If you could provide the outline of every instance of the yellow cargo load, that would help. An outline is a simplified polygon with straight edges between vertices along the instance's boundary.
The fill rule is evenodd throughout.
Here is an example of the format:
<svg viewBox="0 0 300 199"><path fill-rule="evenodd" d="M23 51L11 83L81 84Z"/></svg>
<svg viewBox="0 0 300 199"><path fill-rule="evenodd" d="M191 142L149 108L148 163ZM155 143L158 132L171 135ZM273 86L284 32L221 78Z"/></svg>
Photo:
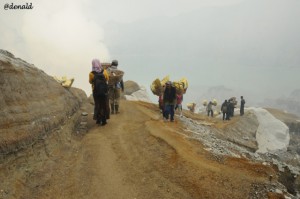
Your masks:
<svg viewBox="0 0 300 199"><path fill-rule="evenodd" d="M163 87L166 83L167 82L169 81L169 75L168 75L161 80L161 84Z"/></svg>
<svg viewBox="0 0 300 199"><path fill-rule="evenodd" d="M187 89L188 87L188 82L186 78L182 78L182 79L178 81L184 84L183 85L184 89Z"/></svg>
<svg viewBox="0 0 300 199"><path fill-rule="evenodd" d="M217 101L218 100L214 99L213 98L212 103L214 106L217 106Z"/></svg>
<svg viewBox="0 0 300 199"><path fill-rule="evenodd" d="M167 75L161 80L158 79L158 78L154 80L150 86L150 88L153 94L158 96L163 92L166 82L170 81L169 75ZM187 90L188 86L188 82L186 78L183 78L178 81L173 81L173 86L177 87L176 88L176 93L179 94L185 94Z"/></svg>
<svg viewBox="0 0 300 199"><path fill-rule="evenodd" d="M158 78L156 79L152 82L152 83L150 87L153 94L159 96L161 91L161 86L162 88L161 83L161 82Z"/></svg>
<svg viewBox="0 0 300 199"><path fill-rule="evenodd" d="M194 103L187 103L187 108L192 112L196 111L195 110L196 104Z"/></svg>
<svg viewBox="0 0 300 199"><path fill-rule="evenodd" d="M159 96L160 96L163 91L163 88L167 81L168 83L169 79L169 75L168 75L161 80L158 79L158 78L154 80L150 86L150 88L153 94Z"/></svg>
<svg viewBox="0 0 300 199"><path fill-rule="evenodd" d="M178 82L174 81L173 84L176 88L176 93L179 94L184 94L184 86L182 82Z"/></svg>

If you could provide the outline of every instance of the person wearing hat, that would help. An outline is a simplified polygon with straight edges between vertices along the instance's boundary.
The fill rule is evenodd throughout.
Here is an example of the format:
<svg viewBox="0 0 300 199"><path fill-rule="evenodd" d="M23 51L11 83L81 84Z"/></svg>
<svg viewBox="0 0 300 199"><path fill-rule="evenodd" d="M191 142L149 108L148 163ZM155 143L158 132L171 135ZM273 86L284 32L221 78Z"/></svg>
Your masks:
<svg viewBox="0 0 300 199"><path fill-rule="evenodd" d="M109 84L109 99L111 107L111 114L118 114L119 112L119 108L120 102L119 104L121 92L121 89L123 93L124 91L124 87L123 78L121 81L114 84L113 85ZM113 73L118 70L118 62L117 60L113 60L110 67L108 69L110 74L114 74Z"/></svg>
<svg viewBox="0 0 300 199"><path fill-rule="evenodd" d="M169 115L170 117L170 121L173 122L174 120L174 109L176 102L176 90L175 86L172 86L172 82L170 81L169 81L166 83L166 87L163 96L163 100L165 108L164 111L164 118L165 120L169 120Z"/></svg>

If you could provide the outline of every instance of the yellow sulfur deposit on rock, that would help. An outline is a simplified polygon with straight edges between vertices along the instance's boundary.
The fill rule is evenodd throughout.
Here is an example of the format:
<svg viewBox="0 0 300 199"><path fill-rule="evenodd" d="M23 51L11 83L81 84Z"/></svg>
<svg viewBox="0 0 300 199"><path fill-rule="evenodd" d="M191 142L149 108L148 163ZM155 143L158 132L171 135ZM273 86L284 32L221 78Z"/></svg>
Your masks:
<svg viewBox="0 0 300 199"><path fill-rule="evenodd" d="M66 76L60 77L53 76L54 79L64 87L69 88L71 87L74 81L74 78L72 78L68 79Z"/></svg>

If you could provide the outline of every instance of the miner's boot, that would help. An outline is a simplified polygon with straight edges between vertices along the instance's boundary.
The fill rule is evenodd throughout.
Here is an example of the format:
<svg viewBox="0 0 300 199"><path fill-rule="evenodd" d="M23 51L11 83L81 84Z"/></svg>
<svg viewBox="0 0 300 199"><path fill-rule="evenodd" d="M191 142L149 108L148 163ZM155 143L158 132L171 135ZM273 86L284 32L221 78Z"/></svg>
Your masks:
<svg viewBox="0 0 300 199"><path fill-rule="evenodd" d="M111 104L111 114L114 114L115 112L115 108L114 104Z"/></svg>
<svg viewBox="0 0 300 199"><path fill-rule="evenodd" d="M119 105L115 105L115 113L118 114L119 113L118 108L119 110Z"/></svg>

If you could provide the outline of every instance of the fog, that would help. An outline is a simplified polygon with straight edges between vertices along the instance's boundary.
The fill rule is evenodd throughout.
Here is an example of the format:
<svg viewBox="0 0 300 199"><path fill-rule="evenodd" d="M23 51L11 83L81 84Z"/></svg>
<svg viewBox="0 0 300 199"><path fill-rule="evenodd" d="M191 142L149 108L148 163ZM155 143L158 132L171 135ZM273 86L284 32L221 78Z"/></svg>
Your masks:
<svg viewBox="0 0 300 199"><path fill-rule="evenodd" d="M186 102L193 101L198 102L207 97L205 93L212 93L207 89L216 88L216 92L221 88L230 89L238 98L241 94L253 104L270 97L275 98L289 95L294 89L299 89L300 59L300 1L296 0L227 0L154 1L121 0L99 1L94 0L56 1L36 0L32 2L35 7L31 10L0 10L0 17L0 47L35 65L51 75L75 77L74 86L81 88L89 95L91 93L88 81L88 74L91 69L91 60L96 57L103 61L119 60L121 70L125 71L124 80L133 80L147 88L155 78L162 78L169 74L172 80L178 80L182 77L187 77L190 86L185 98ZM157 98L150 93L154 102Z"/></svg>

